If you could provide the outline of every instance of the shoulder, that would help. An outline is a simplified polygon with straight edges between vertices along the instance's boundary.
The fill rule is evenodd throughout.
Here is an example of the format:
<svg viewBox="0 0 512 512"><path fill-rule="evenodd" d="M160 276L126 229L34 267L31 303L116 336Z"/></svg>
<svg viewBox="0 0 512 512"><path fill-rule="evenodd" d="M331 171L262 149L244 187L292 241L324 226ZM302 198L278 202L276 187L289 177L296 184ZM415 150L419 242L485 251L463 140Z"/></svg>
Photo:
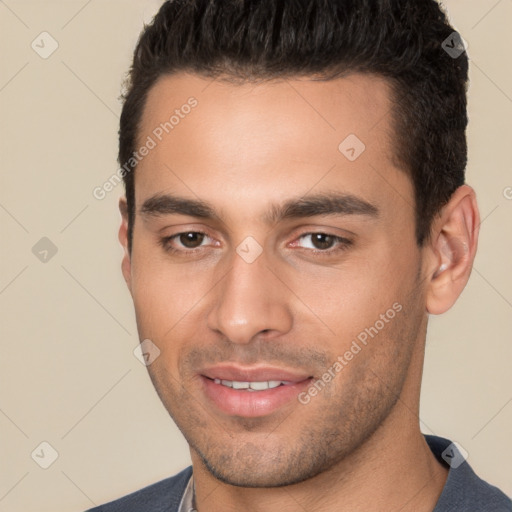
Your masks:
<svg viewBox="0 0 512 512"><path fill-rule="evenodd" d="M121 498L89 510L87 512L177 512L179 504L188 482L192 474L192 467L190 466L176 475L153 484Z"/></svg>
<svg viewBox="0 0 512 512"><path fill-rule="evenodd" d="M446 483L436 506L433 512L449 512L463 510L467 512L482 512L486 511L499 512L512 512L512 500L505 495L501 490L480 478L473 470L455 444L449 440L435 436L425 436L427 443L438 460L443 464L449 466L449 471Z"/></svg>

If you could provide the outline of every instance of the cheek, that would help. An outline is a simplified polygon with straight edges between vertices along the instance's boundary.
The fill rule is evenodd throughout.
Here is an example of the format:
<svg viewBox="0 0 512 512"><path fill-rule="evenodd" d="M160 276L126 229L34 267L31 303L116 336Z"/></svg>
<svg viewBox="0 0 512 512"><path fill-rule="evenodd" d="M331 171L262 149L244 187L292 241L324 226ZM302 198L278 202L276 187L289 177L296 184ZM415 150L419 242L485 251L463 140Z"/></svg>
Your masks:
<svg viewBox="0 0 512 512"><path fill-rule="evenodd" d="M160 267L149 262L134 274L132 291L138 332L140 340L150 340L158 349L158 356L147 368L156 389L164 403L168 400L167 395L173 396L177 393L176 384L180 379L178 365L183 352L186 348L186 344L197 339L197 319L193 318L203 293L197 279L190 279L183 273L170 266Z"/></svg>
<svg viewBox="0 0 512 512"><path fill-rule="evenodd" d="M332 267L304 267L287 274L290 287L307 307L322 321L330 328L331 333L336 339L343 340L351 339L366 328L373 326L380 316L392 308L394 303L401 302L414 278L414 261L402 262L395 258L393 248L383 246L348 257L343 264ZM390 317L395 312L391 310Z"/></svg>
<svg viewBox="0 0 512 512"><path fill-rule="evenodd" d="M353 405L346 406L347 411L365 411L370 416L384 406L390 406L393 396L399 396L408 370L412 354L419 336L422 317L420 300L400 290L395 292L388 302L382 301L377 305L365 303L363 296L360 301L360 311L352 316L345 311L339 313L336 333L338 337L332 339L329 349L332 364L339 363L334 383L325 399Z"/></svg>
<svg viewBox="0 0 512 512"><path fill-rule="evenodd" d="M177 338L176 334L188 328L189 320L195 310L201 307L201 300L205 298L211 286L208 286L207 272L202 272L193 265L185 264L171 264L166 258L159 255L151 256L141 250L132 256L132 292L140 335L150 339L159 340L163 343L170 338ZM161 249L155 248L155 252Z"/></svg>

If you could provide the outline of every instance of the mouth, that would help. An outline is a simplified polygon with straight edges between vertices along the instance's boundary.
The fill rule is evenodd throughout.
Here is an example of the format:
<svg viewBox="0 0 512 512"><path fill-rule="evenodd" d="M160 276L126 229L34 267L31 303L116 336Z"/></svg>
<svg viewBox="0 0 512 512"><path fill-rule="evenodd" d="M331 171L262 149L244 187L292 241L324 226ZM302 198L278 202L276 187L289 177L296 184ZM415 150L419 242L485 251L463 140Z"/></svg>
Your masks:
<svg viewBox="0 0 512 512"><path fill-rule="evenodd" d="M216 411L228 416L249 417L258 417L267 416L290 404L298 403L297 397L312 381L313 377L295 372L271 367L245 368L230 366L219 366L201 371L200 378L202 385L202 390L208 402Z"/></svg>

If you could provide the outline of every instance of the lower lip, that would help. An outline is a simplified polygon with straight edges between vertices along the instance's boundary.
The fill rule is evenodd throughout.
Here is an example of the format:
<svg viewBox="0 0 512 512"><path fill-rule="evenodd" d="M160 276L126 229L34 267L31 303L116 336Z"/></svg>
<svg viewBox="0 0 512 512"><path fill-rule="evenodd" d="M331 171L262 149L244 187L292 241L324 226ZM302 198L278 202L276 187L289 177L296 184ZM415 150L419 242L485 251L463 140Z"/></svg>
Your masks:
<svg viewBox="0 0 512 512"><path fill-rule="evenodd" d="M297 401L298 394L307 387L312 379L310 378L294 384L286 385L281 385L275 388L259 391L236 390L215 382L208 378L201 376L206 396L212 401L217 408L226 414L233 416L248 417L257 417L269 415L293 400Z"/></svg>

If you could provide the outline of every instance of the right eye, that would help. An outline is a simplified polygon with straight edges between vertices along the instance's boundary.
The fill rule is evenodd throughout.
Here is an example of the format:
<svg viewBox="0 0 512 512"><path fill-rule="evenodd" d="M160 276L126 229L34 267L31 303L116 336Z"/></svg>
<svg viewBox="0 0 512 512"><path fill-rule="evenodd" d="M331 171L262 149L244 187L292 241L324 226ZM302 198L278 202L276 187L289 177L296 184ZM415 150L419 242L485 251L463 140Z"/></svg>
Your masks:
<svg viewBox="0 0 512 512"><path fill-rule="evenodd" d="M202 243L206 238L210 238L206 233L202 232L189 231L187 232L183 232L170 236L162 238L160 242L163 248L170 253L194 253L201 249Z"/></svg>

